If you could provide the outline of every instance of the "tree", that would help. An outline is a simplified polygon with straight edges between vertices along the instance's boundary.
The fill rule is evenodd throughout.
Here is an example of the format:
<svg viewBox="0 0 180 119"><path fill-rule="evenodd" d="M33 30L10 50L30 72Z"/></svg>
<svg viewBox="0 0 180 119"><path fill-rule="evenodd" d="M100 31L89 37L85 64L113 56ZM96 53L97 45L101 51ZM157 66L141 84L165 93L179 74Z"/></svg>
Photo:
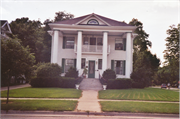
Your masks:
<svg viewBox="0 0 180 119"><path fill-rule="evenodd" d="M164 40L167 42L166 45L166 50L164 50L164 57L165 59L164 66L158 70L156 77L156 79L161 81L163 83L167 82L166 83L170 82L172 84L177 83L179 79L179 33L178 28L180 31L180 24L179 24L176 29L175 25L170 26L170 29L167 30L168 37Z"/></svg>
<svg viewBox="0 0 180 119"><path fill-rule="evenodd" d="M20 42L20 40L16 38L14 39L8 38L10 39L4 38L2 38L1 41L1 66L2 82L7 82L8 86L7 98L7 102L5 103L8 103L9 93L9 83L12 76L13 76L17 77L21 75L25 75L26 78L30 78L32 71L32 67L35 61L35 58L33 54L31 52L30 54L30 49L27 45L27 47L23 47Z"/></svg>
<svg viewBox="0 0 180 119"><path fill-rule="evenodd" d="M35 53L36 63L41 61L42 59L42 52L44 48L43 39L44 31L41 25L43 24L39 21L32 20L34 21L29 20L29 18L23 18L19 19L20 18L16 19L17 20L11 22L10 25L13 35L9 36L12 38L14 38L16 37L21 40L21 43L24 47L29 46L31 53Z"/></svg>
<svg viewBox="0 0 180 119"><path fill-rule="evenodd" d="M74 17L74 15L69 13L67 13L64 11L58 11L60 12L56 12L55 15L56 15L54 19L55 22L60 21L71 19L75 18Z"/></svg>
<svg viewBox="0 0 180 119"><path fill-rule="evenodd" d="M138 35L134 38L133 47L134 51L133 56L133 71L131 75L131 77L134 81L138 82L142 82L147 86L149 86L152 79L153 79L154 75L157 71L160 64L160 60L156 57L158 56L152 54L149 50L149 49L152 45L151 41L148 40L149 34L146 33L143 29L143 23L139 21L137 20L139 19L131 19L133 20L129 22L129 24L137 27L134 32Z"/></svg>

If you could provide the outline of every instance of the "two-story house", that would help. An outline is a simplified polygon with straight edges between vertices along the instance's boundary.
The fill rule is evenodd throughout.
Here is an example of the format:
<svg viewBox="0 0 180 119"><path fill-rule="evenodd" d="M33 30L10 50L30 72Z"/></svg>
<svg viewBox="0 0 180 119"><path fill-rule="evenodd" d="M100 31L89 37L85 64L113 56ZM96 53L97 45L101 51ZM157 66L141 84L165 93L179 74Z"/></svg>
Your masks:
<svg viewBox="0 0 180 119"><path fill-rule="evenodd" d="M132 26L123 22L121 22L92 13L92 14L87 15L80 17L68 20L60 21L48 24L52 30L48 31L52 38L51 61L51 63L58 63L62 67L63 73L67 72L70 67L76 67L79 72L81 76L85 67L88 69L88 73L87 78L98 78L100 72L101 76L104 70L109 69L113 69L116 73L118 78L129 78L132 71L133 51L133 42L134 36L133 31L137 28L134 26Z"/></svg>

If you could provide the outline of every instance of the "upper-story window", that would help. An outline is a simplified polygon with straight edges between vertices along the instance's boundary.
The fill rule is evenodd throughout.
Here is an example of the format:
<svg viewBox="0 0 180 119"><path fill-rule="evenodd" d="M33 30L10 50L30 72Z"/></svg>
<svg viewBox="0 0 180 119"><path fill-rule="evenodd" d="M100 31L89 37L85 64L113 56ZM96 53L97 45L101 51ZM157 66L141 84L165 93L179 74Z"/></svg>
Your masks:
<svg viewBox="0 0 180 119"><path fill-rule="evenodd" d="M96 19L92 19L90 20L89 20L87 24L95 25L99 25L99 23Z"/></svg>
<svg viewBox="0 0 180 119"><path fill-rule="evenodd" d="M63 37L63 48L66 49L74 49L74 44L75 38L73 37Z"/></svg>
<svg viewBox="0 0 180 119"><path fill-rule="evenodd" d="M124 50L125 52L126 48L126 39L122 39L119 38L115 39L115 50Z"/></svg>

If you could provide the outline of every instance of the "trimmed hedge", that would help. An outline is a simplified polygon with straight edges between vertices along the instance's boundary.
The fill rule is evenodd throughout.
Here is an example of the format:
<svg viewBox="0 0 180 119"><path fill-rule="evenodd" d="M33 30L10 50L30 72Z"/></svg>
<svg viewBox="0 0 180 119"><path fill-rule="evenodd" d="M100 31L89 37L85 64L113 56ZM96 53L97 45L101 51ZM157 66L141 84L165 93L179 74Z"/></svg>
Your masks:
<svg viewBox="0 0 180 119"><path fill-rule="evenodd" d="M102 78L100 79L99 80L102 85L107 85L107 89L122 89L137 88L141 88L139 89L145 88L145 87L144 83L138 82L133 82L133 80L132 79L124 78L112 79L106 80Z"/></svg>
<svg viewBox="0 0 180 119"><path fill-rule="evenodd" d="M133 82L132 84L132 88L138 88L142 89L145 88L145 84L141 82Z"/></svg>
<svg viewBox="0 0 180 119"><path fill-rule="evenodd" d="M52 87L67 88L75 88L75 84L78 84L84 79L80 77L76 79L75 78L67 77L58 77L56 78L35 78L31 80L30 85L33 87Z"/></svg>
<svg viewBox="0 0 180 119"><path fill-rule="evenodd" d="M62 79L59 77L53 77L51 78L35 78L30 81L30 85L33 87L61 87L62 83Z"/></svg>
<svg viewBox="0 0 180 119"><path fill-rule="evenodd" d="M112 79L108 80L107 87L109 89L126 89L131 88L132 82L132 80L130 79L122 79L124 78L120 79L121 78L117 79Z"/></svg>

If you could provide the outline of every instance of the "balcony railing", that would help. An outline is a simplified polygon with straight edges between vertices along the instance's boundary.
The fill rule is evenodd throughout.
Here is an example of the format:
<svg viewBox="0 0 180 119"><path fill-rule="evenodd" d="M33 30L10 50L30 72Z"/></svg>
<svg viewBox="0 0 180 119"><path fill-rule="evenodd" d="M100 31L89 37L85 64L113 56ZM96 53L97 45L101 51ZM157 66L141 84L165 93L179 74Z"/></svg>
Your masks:
<svg viewBox="0 0 180 119"><path fill-rule="evenodd" d="M103 46L97 45L82 45L82 53L95 53L102 54L103 52ZM107 48L107 52L109 55L110 51L110 44ZM74 51L77 52L77 45L75 45Z"/></svg>

